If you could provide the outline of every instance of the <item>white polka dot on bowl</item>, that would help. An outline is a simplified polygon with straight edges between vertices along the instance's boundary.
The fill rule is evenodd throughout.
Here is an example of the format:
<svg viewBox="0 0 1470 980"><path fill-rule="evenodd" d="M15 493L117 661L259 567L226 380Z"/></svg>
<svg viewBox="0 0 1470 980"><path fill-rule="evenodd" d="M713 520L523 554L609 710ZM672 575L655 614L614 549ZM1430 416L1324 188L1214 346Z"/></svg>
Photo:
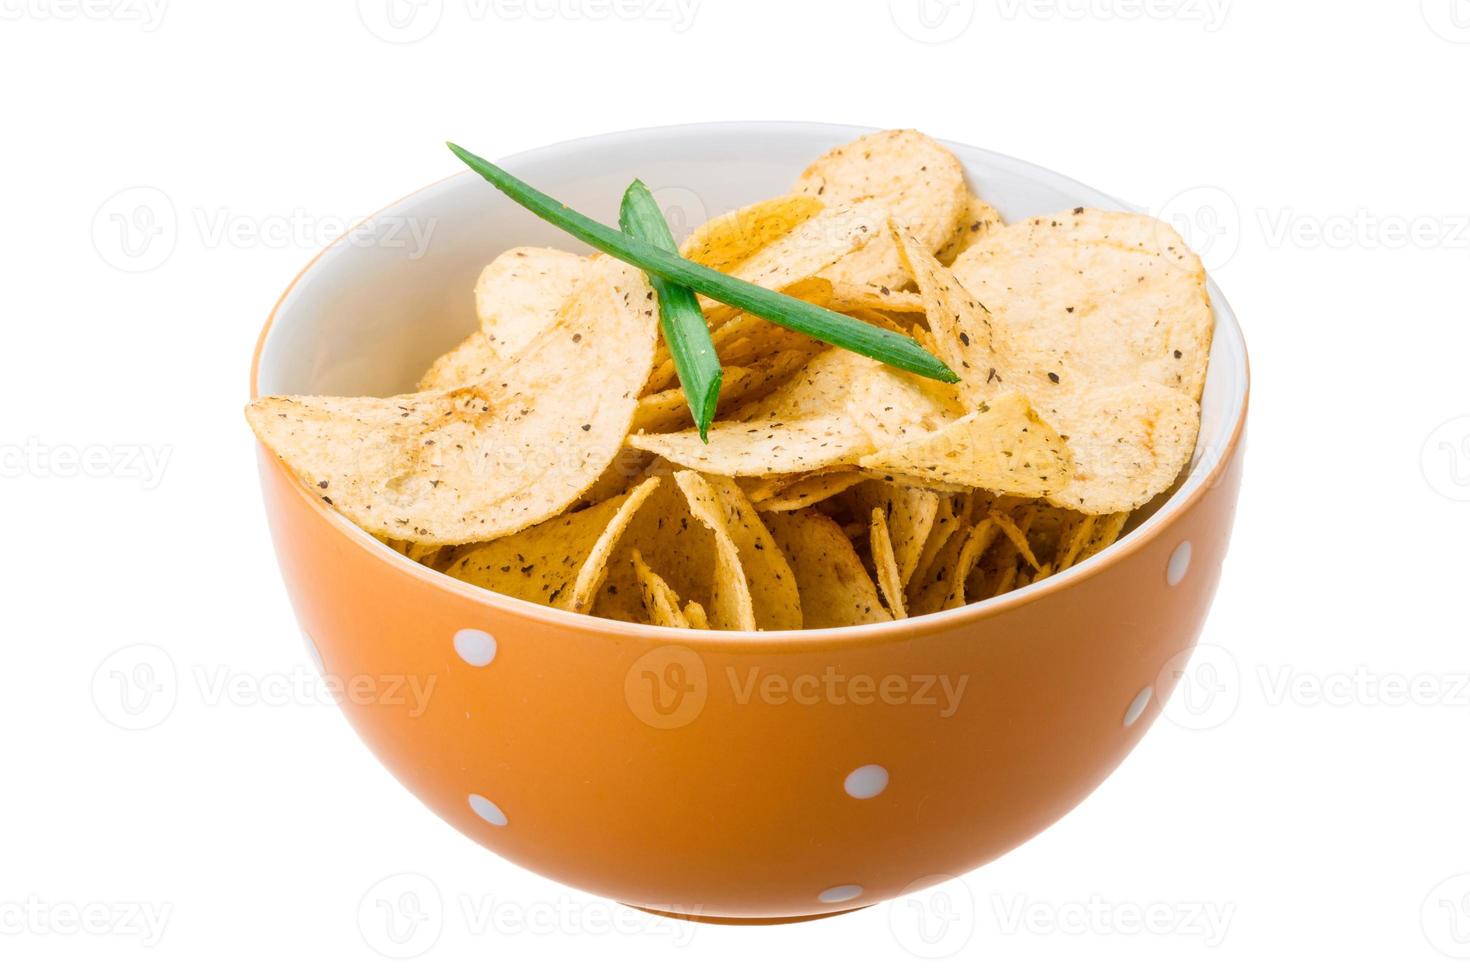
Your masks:
<svg viewBox="0 0 1470 980"><path fill-rule="evenodd" d="M453 646L459 657L472 666L479 667L487 666L494 660L497 650L496 639L482 629L459 629L453 637Z"/></svg>
<svg viewBox="0 0 1470 980"><path fill-rule="evenodd" d="M858 799L869 799L882 793L889 783L889 774L883 766L871 764L859 767L848 774L844 781L844 789L849 796Z"/></svg>
<svg viewBox="0 0 1470 980"><path fill-rule="evenodd" d="M318 649L310 634L302 630L302 637L309 656L316 669L320 672L325 673L324 662Z"/></svg>
<svg viewBox="0 0 1470 980"><path fill-rule="evenodd" d="M860 896L864 890L858 885L848 884L829 888L819 894L818 899L821 903L831 904L849 901Z"/></svg>
<svg viewBox="0 0 1470 980"><path fill-rule="evenodd" d="M1151 701L1154 689L1150 686L1140 691L1127 708L1123 721L1125 727L1131 727L1145 711Z"/></svg>
<svg viewBox="0 0 1470 980"><path fill-rule="evenodd" d="M505 826L508 821L506 816L499 806L488 799L478 794L469 794L468 801L470 808L482 819L495 826Z"/></svg>
<svg viewBox="0 0 1470 980"><path fill-rule="evenodd" d="M1190 541L1184 541L1177 546L1169 558L1166 570L1166 580L1169 586L1177 586L1184 578L1188 571L1191 559L1192 547Z"/></svg>

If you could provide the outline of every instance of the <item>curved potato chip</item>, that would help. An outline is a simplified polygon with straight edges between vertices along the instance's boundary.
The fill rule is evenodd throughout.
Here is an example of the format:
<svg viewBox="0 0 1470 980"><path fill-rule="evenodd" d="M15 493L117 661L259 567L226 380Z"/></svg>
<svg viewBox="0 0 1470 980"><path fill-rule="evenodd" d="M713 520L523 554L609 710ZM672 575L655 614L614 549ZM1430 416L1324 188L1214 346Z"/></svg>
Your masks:
<svg viewBox="0 0 1470 980"><path fill-rule="evenodd" d="M1053 504L1092 514L1108 514L1131 511L1169 488L1190 460L1199 428L1200 406L1185 393L1147 381L1072 395L1037 409L1068 441L1075 463L1071 482L1049 498Z"/></svg>
<svg viewBox="0 0 1470 980"><path fill-rule="evenodd" d="M686 621L691 629L709 629L710 625L705 610L698 602L691 600L684 606L683 613Z"/></svg>
<svg viewBox="0 0 1470 980"><path fill-rule="evenodd" d="M987 307L1017 347L1028 351L1033 377L1057 376L1063 386L1137 379L1176 388L1197 401L1202 391L1214 323L1201 262L1172 227L1145 215L1078 209L993 230L953 262L952 271L968 292Z"/></svg>
<svg viewBox="0 0 1470 980"><path fill-rule="evenodd" d="M643 603L651 624L662 626L688 628L690 623L680 607L678 595L668 586L667 582L650 569L637 549L632 549L631 558L639 585Z"/></svg>
<svg viewBox="0 0 1470 980"><path fill-rule="evenodd" d="M836 523L824 515L807 510L786 514L772 514L767 517L771 533L794 573L800 593L803 625L808 628L825 628L887 621L891 618L880 601L877 590L847 537Z"/></svg>
<svg viewBox="0 0 1470 980"><path fill-rule="evenodd" d="M555 325L512 362L480 385L397 397L273 396L252 401L245 414L257 436L293 473L342 514L367 531L424 544L457 544L489 540L510 534L559 514L593 484L618 453L637 405L637 396L651 368L658 319L646 278L634 268L608 260L597 264L558 315Z"/></svg>
<svg viewBox="0 0 1470 980"><path fill-rule="evenodd" d="M881 510L898 569L901 584L906 585L917 569L922 552L938 517L941 498L939 494L925 489L899 485L886 480L867 480L848 492L859 513L870 513L876 509Z"/></svg>
<svg viewBox="0 0 1470 980"><path fill-rule="evenodd" d="M967 206L949 240L938 252L936 256L941 263L950 266L958 256L982 239L994 228L1004 227L1004 221L994 208L978 196L969 195Z"/></svg>
<svg viewBox="0 0 1470 980"><path fill-rule="evenodd" d="M825 204L818 198L801 194L790 194L766 200L717 216L694 230L681 246L681 254L692 261L723 272L732 269L769 244L785 236L794 228L823 210Z"/></svg>
<svg viewBox="0 0 1470 980"><path fill-rule="evenodd" d="M784 512L800 509L833 497L854 485L869 479L868 474L855 470L812 474L791 484L768 498L755 504L757 510L763 512Z"/></svg>
<svg viewBox="0 0 1470 980"><path fill-rule="evenodd" d="M630 446L657 454L669 461L704 473L728 476L759 476L806 472L853 463L873 449L868 437L856 423L843 416L796 419L786 422L762 423L733 421L716 423L710 427L706 444L694 429L665 434L634 434L627 439Z"/></svg>
<svg viewBox="0 0 1470 980"><path fill-rule="evenodd" d="M749 591L757 629L801 629L803 624L802 607L795 576L762 520L733 480L713 476L705 476L686 470L674 475L688 499L691 512L720 536L721 529L735 545L738 557L734 570L742 575Z"/></svg>
<svg viewBox="0 0 1470 980"><path fill-rule="evenodd" d="M1047 428L1064 440L1072 463L1071 486L1049 479L1053 504L1093 513L1131 511L1170 486L1188 461L1198 430L1198 408L1193 395L1147 380L1149 359L1113 358L1111 373L1095 374L1092 366L1065 377L1053 369L1054 349L1036 347L1029 328L1001 316L970 295L954 271L942 268L909 238L892 229L927 304L929 325L941 354L960 376L965 398L997 405L996 392L1023 393ZM1086 235L1089 226L1060 226L1056 234ZM1166 265L1189 268L1189 259L1171 253ZM1128 338L1113 335L1106 343L1129 350ZM999 238L1030 224L992 231ZM1000 492L1028 493L1001 486L987 486ZM1122 251L1122 246L1104 245L1097 251ZM1068 267L1070 279L1089 278ZM994 238L987 238L981 247L990 248ZM1033 282L1026 289L1045 290Z"/></svg>
<svg viewBox="0 0 1470 980"><path fill-rule="evenodd" d="M417 384L418 391L467 385L492 372L498 363L514 357L554 323L558 312L588 269L589 258L551 248L524 247L507 250L483 269L474 288L480 328L454 349L437 359Z"/></svg>
<svg viewBox="0 0 1470 980"><path fill-rule="evenodd" d="M682 597L711 609L735 610L730 619L741 620L740 609L749 605L736 596L732 603L716 608L713 598L718 547L713 533L691 514L685 494L673 478L672 470L665 465L652 470L662 479L630 523L608 564L608 576L593 605L593 615L633 622L646 622L641 599L640 586L631 556L634 549ZM722 624L720 628L743 628Z"/></svg>
<svg viewBox="0 0 1470 980"><path fill-rule="evenodd" d="M1023 395L1013 392L1001 395L979 409L937 430L898 442L862 458L858 464L868 470L1028 496L1051 496L1068 486L1073 474L1072 452L1052 428L1041 420Z"/></svg>
<svg viewBox="0 0 1470 980"><path fill-rule="evenodd" d="M871 510L870 537L870 548L879 587L891 615L896 619L903 619L908 616L905 610L902 577L883 508L875 507Z"/></svg>
<svg viewBox="0 0 1470 980"><path fill-rule="evenodd" d="M948 241L963 215L968 198L963 168L956 156L931 138L914 130L890 130L865 135L827 152L807 167L794 184L793 191L818 197L831 208L834 204L857 204L874 206L914 234L931 255ZM834 280L861 287L902 286L907 279L892 242L884 236L835 263L829 275Z"/></svg>
<svg viewBox="0 0 1470 980"><path fill-rule="evenodd" d="M774 240L738 264L726 270L727 274L775 291L783 292L795 284L814 277L844 257L880 237L883 230L884 215L881 210L862 206L830 207L797 226L784 236ZM701 303L708 313L712 326L723 322L736 314L735 309L702 296Z"/></svg>
<svg viewBox="0 0 1470 980"><path fill-rule="evenodd" d="M934 566L939 563L939 557L955 534L969 524L974 507L974 495L968 492L958 493L946 493L941 495L937 514L931 530L925 541L914 572L906 583L911 613L914 596L919 592Z"/></svg>
<svg viewBox="0 0 1470 980"><path fill-rule="evenodd" d="M474 546L460 553L445 571L454 578L506 595L577 612L588 612L606 576L608 558L638 509L660 483L656 477L646 480L627 494L569 514L565 514L519 532L482 545Z"/></svg>

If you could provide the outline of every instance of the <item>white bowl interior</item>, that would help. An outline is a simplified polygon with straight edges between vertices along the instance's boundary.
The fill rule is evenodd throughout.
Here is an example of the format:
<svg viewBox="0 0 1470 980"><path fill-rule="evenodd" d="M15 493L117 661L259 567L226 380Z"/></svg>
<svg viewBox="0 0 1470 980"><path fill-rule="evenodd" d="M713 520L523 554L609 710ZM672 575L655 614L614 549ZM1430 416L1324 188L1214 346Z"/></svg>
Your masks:
<svg viewBox="0 0 1470 980"><path fill-rule="evenodd" d="M283 299L262 350L257 381L261 394L387 395L409 391L431 360L476 328L472 290L480 269L502 250L516 245L552 245L584 252L588 249L517 206L477 176L466 171L407 197L373 216L371 234L334 243L302 276ZM857 127L803 123L713 123L640 130L581 139L512 156L501 162L514 173L578 210L613 225L623 190L634 177L644 180L663 205L677 239L709 217L785 191L805 164L826 150L868 131ZM980 149L947 142L965 166L972 187L1011 221L1080 205L1128 211L1124 203L1043 168ZM1213 282L1209 283L1217 323L1202 405L1201 432L1184 490L1203 480L1222 456L1244 405L1247 379L1245 347L1234 314Z"/></svg>

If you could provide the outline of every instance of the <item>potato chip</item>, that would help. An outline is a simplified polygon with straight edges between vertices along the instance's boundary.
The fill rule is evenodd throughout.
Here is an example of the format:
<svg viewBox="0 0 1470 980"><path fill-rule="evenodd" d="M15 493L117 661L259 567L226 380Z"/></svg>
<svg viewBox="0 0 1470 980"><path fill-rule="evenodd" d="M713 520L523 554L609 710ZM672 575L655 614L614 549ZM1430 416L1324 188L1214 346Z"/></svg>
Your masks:
<svg viewBox="0 0 1470 980"><path fill-rule="evenodd" d="M1052 476L1049 496L1057 505L1094 513L1130 511L1169 487L1188 460L1198 431L1198 406L1193 397L1128 373L1103 377L1080 372L1070 380L1046 368L1053 360L1036 361L1028 334L1016 334L1016 324L995 315L967 292L954 274L923 253L909 237L895 233L903 257L910 265L929 309L928 318L940 353L962 378L963 395L973 403L988 401L994 409L996 392L1022 393L1032 404L1046 431L1063 439L1071 457L1071 479L1060 483ZM1129 365L1115 361L1113 365L1126 372ZM1042 289L1042 284L1030 283L1028 289Z"/></svg>
<svg viewBox="0 0 1470 980"><path fill-rule="evenodd" d="M1075 462L1072 481L1050 498L1054 504L1089 513L1106 514L1131 511L1169 488L1191 458L1199 427L1199 406L1192 398L1178 391L1147 381L1131 386L1119 386L1062 398L1037 408L1056 431L1065 434Z"/></svg>
<svg viewBox="0 0 1470 980"><path fill-rule="evenodd" d="M964 211L968 198L963 169L956 156L931 138L912 130L892 130L868 134L824 154L802 171L792 191L818 197L830 208L837 204L858 204L878 209L914 234L931 255L948 240ZM828 275L833 281L874 288L902 286L908 280L891 240L880 237L835 264Z"/></svg>
<svg viewBox="0 0 1470 980"><path fill-rule="evenodd" d="M870 537L870 549L878 583L884 600L892 617L896 619L906 618L902 578L883 507L874 507L871 512Z"/></svg>
<svg viewBox="0 0 1470 980"><path fill-rule="evenodd" d="M873 287L842 281L832 283L832 292L828 305L835 310L852 313L867 311L922 313L924 309L922 297L916 292L883 286Z"/></svg>
<svg viewBox="0 0 1470 980"><path fill-rule="evenodd" d="M636 548L630 554L648 620L653 625L686 628L690 625L679 604L679 598L663 579L650 569Z"/></svg>
<svg viewBox="0 0 1470 980"><path fill-rule="evenodd" d="M729 476L758 476L811 471L853 463L870 450L871 444L861 428L844 416L810 418L771 423L718 422L710 427L708 443L701 441L697 432L690 430L667 434L634 435L628 438L630 445L659 455L670 461L705 473Z"/></svg>
<svg viewBox="0 0 1470 980"><path fill-rule="evenodd" d="M608 558L634 515L660 482L652 477L627 494L603 502L592 507L562 515L509 536L463 550L446 570L452 577L506 595L577 612L588 612L605 578Z"/></svg>
<svg viewBox="0 0 1470 980"><path fill-rule="evenodd" d="M715 217L698 228L682 243L680 250L684 257L705 266L724 272L736 267L766 246L788 234L796 227L823 210L823 202L818 198L801 194L791 194L766 200Z"/></svg>
<svg viewBox="0 0 1470 980"><path fill-rule="evenodd" d="M711 629L705 610L698 602L691 600L685 606L683 610L684 617L690 628L699 629Z"/></svg>
<svg viewBox="0 0 1470 980"><path fill-rule="evenodd" d="M1037 416L1025 397L1013 392L993 399L990 403L936 431L894 443L887 448L861 458L859 464L866 470L1029 496L1048 497L1067 486L1073 475L1072 453L1065 442Z"/></svg>
<svg viewBox="0 0 1470 980"><path fill-rule="evenodd" d="M1037 560L1026 537L1026 533L1005 513L998 509L992 509L986 517L1006 537L1022 559L1034 569L1040 568L1040 564Z"/></svg>
<svg viewBox="0 0 1470 980"><path fill-rule="evenodd" d="M303 482L346 517L369 532L425 544L455 544L492 540L558 515L592 485L617 454L634 415L637 394L651 369L657 318L646 277L631 267L608 260L596 262L548 332L501 371L476 386L396 397L274 396L255 400L245 415L260 440Z"/></svg>
<svg viewBox="0 0 1470 980"><path fill-rule="evenodd" d="M999 527L993 513L970 528L956 557L954 565L948 574L948 591L941 603L943 609L957 608L965 604L967 597L967 580L978 562L996 539Z"/></svg>
<svg viewBox="0 0 1470 980"><path fill-rule="evenodd" d="M512 358L555 323L557 314L588 270L590 259L552 248L522 247L504 252L482 271L475 288L476 306L481 328L435 362L418 382L418 391L457 387L472 383L492 373L498 363Z"/></svg>
<svg viewBox="0 0 1470 980"><path fill-rule="evenodd" d="M783 512L801 509L830 498L858 483L868 479L868 475L852 468L812 474L789 485L770 497L755 503L756 508L763 513L770 512Z"/></svg>
<svg viewBox="0 0 1470 980"><path fill-rule="evenodd" d="M801 597L802 623L807 628L825 628L887 621L891 618L883 607L876 588L847 537L833 520L813 510L792 513L770 514L767 518L771 532L794 573Z"/></svg>
<svg viewBox="0 0 1470 980"><path fill-rule="evenodd" d="M871 513L873 509L881 509L898 569L901 584L906 585L915 573L926 542L938 516L941 498L939 494L928 490L900 485L885 480L869 480L854 487L849 493L859 513Z"/></svg>
<svg viewBox="0 0 1470 980"><path fill-rule="evenodd" d="M714 616L725 616L718 628L741 628L724 623L747 621L741 610L749 610L748 589L745 600L722 593L723 606L715 607L716 567L718 546L713 532L692 515L686 496L674 478L672 469L662 464L651 469L649 476L658 476L661 481L631 521L609 561L606 580L593 605L593 615L633 622L646 621L636 570L631 556L634 549L684 600L698 602ZM732 540L729 544L731 556L737 555ZM748 612L748 621L753 623L753 611Z"/></svg>
<svg viewBox="0 0 1470 980"><path fill-rule="evenodd" d="M1076 560L1080 562L1106 548L1117 540L1126 524L1130 515L1126 513L1116 513L1099 517L1083 544Z"/></svg>
<svg viewBox="0 0 1470 980"><path fill-rule="evenodd" d="M730 275L774 291L783 291L795 284L814 277L840 259L879 237L883 230L884 213L877 209L859 206L829 207L725 271ZM722 322L738 312L732 308L703 296L700 303L706 310L712 325Z"/></svg>
<svg viewBox="0 0 1470 980"><path fill-rule="evenodd" d="M691 511L714 530L718 521L736 546L741 571L748 586L758 629L801 629L803 624L801 600L792 570L760 517L733 480L712 475L702 476L687 470L674 474L689 499ZM718 510L712 513L711 504Z"/></svg>
<svg viewBox="0 0 1470 980"><path fill-rule="evenodd" d="M1214 323L1201 262L1170 226L1145 215L1081 208L993 230L955 260L952 269L959 282L1032 354L1029 368L1037 378L1055 374L1063 387L1142 380L1173 388L1198 401L1202 390Z"/></svg>
<svg viewBox="0 0 1470 980"><path fill-rule="evenodd" d="M935 519L924 542L913 572L905 584L912 602L916 589L920 588L951 539L962 528L968 526L974 506L973 495L966 493L945 493L937 495L939 503Z"/></svg>
<svg viewBox="0 0 1470 980"><path fill-rule="evenodd" d="M946 244L938 251L936 257L943 265L950 266L958 256L982 239L994 228L1004 226L1004 222L994 208L978 196L970 195L959 223Z"/></svg>
<svg viewBox="0 0 1470 980"><path fill-rule="evenodd" d="M801 614L794 576L771 541L768 531L732 482L684 470L674 476L686 496L691 513L713 533L717 546L717 563L713 585L714 605L709 619L715 628L755 629L800 628Z"/></svg>

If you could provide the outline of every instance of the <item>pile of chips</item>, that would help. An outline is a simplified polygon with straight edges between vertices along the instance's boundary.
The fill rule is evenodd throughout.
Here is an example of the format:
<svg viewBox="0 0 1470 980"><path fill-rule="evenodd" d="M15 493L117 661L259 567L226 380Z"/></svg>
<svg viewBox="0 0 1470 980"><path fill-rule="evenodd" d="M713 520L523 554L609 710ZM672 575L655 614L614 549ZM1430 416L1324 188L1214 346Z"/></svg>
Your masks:
<svg viewBox="0 0 1470 980"><path fill-rule="evenodd" d="M709 300L702 300L724 375L717 418L705 442L696 431L659 329L655 295L643 273L610 257L531 247L512 248L487 265L475 287L480 328L430 366L415 392L395 397L270 396L251 403L246 414L258 437L323 500L400 553L461 580L516 598L619 620L700 629L775 630L845 626L928 614L997 596L1064 570L1113 543L1135 513L1175 485L1193 453L1213 323L1201 262L1170 227L1144 216L1082 208L1008 224L968 186L957 158L915 131L886 131L831 150L799 174L790 193L713 219L680 247L687 259L912 337L953 368L962 380L954 386L927 380Z"/></svg>

